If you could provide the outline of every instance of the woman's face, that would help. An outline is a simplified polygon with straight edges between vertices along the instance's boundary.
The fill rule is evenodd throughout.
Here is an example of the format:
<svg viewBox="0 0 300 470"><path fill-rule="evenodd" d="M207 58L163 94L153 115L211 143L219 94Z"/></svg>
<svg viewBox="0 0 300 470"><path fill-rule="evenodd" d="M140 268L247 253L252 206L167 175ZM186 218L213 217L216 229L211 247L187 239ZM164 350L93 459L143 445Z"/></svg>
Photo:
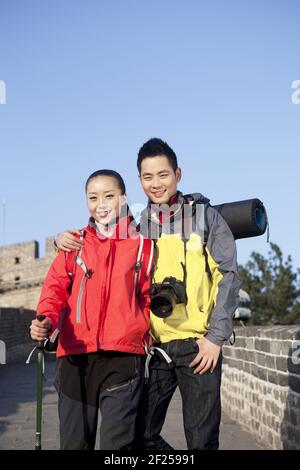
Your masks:
<svg viewBox="0 0 300 470"><path fill-rule="evenodd" d="M99 223L106 225L114 223L119 216L121 207L124 203L126 199L126 195L122 195L118 182L114 177L106 176L98 176L91 179L87 187L87 201L88 209L92 217Z"/></svg>

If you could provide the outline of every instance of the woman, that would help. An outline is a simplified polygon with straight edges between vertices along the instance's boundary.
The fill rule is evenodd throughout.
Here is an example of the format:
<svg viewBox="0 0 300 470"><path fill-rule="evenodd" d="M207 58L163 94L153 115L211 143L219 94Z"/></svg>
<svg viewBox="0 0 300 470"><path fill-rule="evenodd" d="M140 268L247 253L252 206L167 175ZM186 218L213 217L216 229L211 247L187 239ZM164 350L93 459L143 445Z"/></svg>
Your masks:
<svg viewBox="0 0 300 470"><path fill-rule="evenodd" d="M142 371L144 346L149 326L149 292L153 249L151 241L142 239L135 231L134 221L128 213L125 185L121 175L111 170L99 170L91 175L86 182L87 205L91 216L88 225L80 232L85 244L79 253L60 252L52 264L44 283L36 313L46 317L43 321L33 320L31 327L31 338L42 342L52 331L51 340L59 333L57 369L55 383L59 396L60 441L61 449L94 449L99 408L101 413L100 449L131 449L135 440L136 413L142 390L143 375Z"/></svg>

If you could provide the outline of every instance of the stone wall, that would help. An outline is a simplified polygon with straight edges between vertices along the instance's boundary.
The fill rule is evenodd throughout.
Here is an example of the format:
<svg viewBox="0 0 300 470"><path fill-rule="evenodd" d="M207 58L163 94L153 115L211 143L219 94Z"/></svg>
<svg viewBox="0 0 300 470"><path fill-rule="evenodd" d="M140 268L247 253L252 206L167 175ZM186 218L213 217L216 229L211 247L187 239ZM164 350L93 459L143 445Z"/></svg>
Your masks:
<svg viewBox="0 0 300 470"><path fill-rule="evenodd" d="M0 308L22 308L31 310L35 310L37 306L38 300L40 296L42 284L44 277L35 285L27 286L20 286L13 290L7 291L1 294L0 295Z"/></svg>
<svg viewBox="0 0 300 470"><path fill-rule="evenodd" d="M21 243L0 247L0 307L35 309L37 304L41 289L42 284L51 263L55 255L53 241L53 237L48 237L46 241L45 257L39 259L39 247L38 242L34 241Z"/></svg>
<svg viewBox="0 0 300 470"><path fill-rule="evenodd" d="M15 281L21 281L38 277L44 274L54 256L55 252L53 242L53 237L46 238L46 244L45 257L41 258L39 256L39 245L37 241L24 242L0 247L0 276L1 282L0 287L1 287L9 282L19 283Z"/></svg>
<svg viewBox="0 0 300 470"><path fill-rule="evenodd" d="M274 326L272 327L241 327L236 329L236 341L233 346L225 345L223 351L222 405L224 410L232 419L238 422L246 429L256 436L265 448L282 449L300 449L300 326Z"/></svg>
<svg viewBox="0 0 300 470"><path fill-rule="evenodd" d="M0 347L1 351L0 358L0 363L25 362L30 352L36 344L29 338L28 330L32 320L35 316L35 312L31 310L16 309L10 308L0 308Z"/></svg>

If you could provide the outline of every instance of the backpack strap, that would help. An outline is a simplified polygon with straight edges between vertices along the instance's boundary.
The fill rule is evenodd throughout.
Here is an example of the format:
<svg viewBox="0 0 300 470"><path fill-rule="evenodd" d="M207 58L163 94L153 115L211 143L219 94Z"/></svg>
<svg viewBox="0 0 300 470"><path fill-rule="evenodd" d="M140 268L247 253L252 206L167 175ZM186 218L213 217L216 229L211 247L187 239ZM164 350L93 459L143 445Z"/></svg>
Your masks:
<svg viewBox="0 0 300 470"><path fill-rule="evenodd" d="M65 262L67 273L71 281L72 283L73 281L75 276L76 266L75 260L77 256L77 253L74 251L70 251L72 252L66 252L65 255Z"/></svg>
<svg viewBox="0 0 300 470"><path fill-rule="evenodd" d="M153 264L154 250L154 242L150 239L144 238L143 235L139 234L140 241L138 253L135 268L134 282L135 296L137 298L141 292L141 288L144 282L148 279L151 274ZM152 344L152 339L149 333L150 332L146 332L142 342L146 354L148 354L150 348Z"/></svg>
<svg viewBox="0 0 300 470"><path fill-rule="evenodd" d="M212 282L212 274L209 265L207 247L206 249L209 234L209 230L207 218L207 208L211 206L209 202L207 201L203 201L202 203L201 201L203 212L201 211L200 217L196 219L196 226L198 230L201 237L203 249L203 253L205 262L205 270L209 277ZM196 210L196 216L198 215Z"/></svg>
<svg viewBox="0 0 300 470"><path fill-rule="evenodd" d="M137 297L140 293L141 287L146 280L149 276L151 271L153 261L154 249L154 244L152 240L143 238L143 235L139 234L140 243L135 266L134 285Z"/></svg>
<svg viewBox="0 0 300 470"><path fill-rule="evenodd" d="M207 208L211 206L209 202L203 202L202 204L201 202L203 209L203 215L202 213L200 219L197 220L198 228L201 235L202 241L203 246L206 246L208 240L209 232L207 217Z"/></svg>
<svg viewBox="0 0 300 470"><path fill-rule="evenodd" d="M206 249L209 233L207 217L207 209L210 205L209 203L205 203L203 207L204 213L204 218L203 237L203 253L205 260L205 270L211 282L212 282L212 275L208 260L208 254L207 247Z"/></svg>
<svg viewBox="0 0 300 470"><path fill-rule="evenodd" d="M45 349L47 352L51 352L55 353L57 349L58 339L62 324L67 313L67 309L64 309L61 313L57 327L51 334L49 338L45 341ZM68 295L71 296L72 288L76 270L76 265L77 251L72 251L70 252L64 252L65 258L65 264L67 272L71 282L68 288Z"/></svg>
<svg viewBox="0 0 300 470"><path fill-rule="evenodd" d="M134 286L135 290L137 290L138 282L139 281L143 258L143 253L144 239L143 235L139 234L139 246L136 263L135 266L134 282Z"/></svg>
<svg viewBox="0 0 300 470"><path fill-rule="evenodd" d="M82 250L78 251L65 252L65 261L66 269L71 281L71 284L69 288L69 293L70 295L72 289L72 285L74 280L76 270L76 266L78 265L84 270L85 274L86 274L88 270L87 269L85 264L81 258L80 258ZM83 241L84 234L84 230L80 230L80 240Z"/></svg>
<svg viewBox="0 0 300 470"><path fill-rule="evenodd" d="M143 256L143 262L141 271L140 282L141 284L145 282L145 280L149 278L152 269L154 253L154 242L150 239L144 239Z"/></svg>

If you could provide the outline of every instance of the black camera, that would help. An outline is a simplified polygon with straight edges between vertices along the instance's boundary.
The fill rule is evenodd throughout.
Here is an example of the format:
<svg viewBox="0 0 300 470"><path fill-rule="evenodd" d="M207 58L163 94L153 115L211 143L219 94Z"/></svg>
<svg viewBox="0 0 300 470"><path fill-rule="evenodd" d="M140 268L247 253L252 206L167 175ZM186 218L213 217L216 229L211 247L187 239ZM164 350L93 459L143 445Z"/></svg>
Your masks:
<svg viewBox="0 0 300 470"><path fill-rule="evenodd" d="M151 285L150 292L150 308L153 314L161 318L165 318L169 316L172 312L176 304L184 303L185 305L187 302L187 298L185 286L183 282L178 280L174 277L166 277L162 283L155 283Z"/></svg>

